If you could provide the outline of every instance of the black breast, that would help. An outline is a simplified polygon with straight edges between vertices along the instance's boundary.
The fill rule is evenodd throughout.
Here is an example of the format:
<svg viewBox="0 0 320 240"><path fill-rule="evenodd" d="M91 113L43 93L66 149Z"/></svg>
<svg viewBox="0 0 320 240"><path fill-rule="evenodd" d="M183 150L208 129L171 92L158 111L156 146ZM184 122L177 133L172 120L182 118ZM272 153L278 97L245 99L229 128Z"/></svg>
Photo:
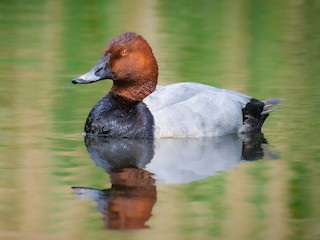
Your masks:
<svg viewBox="0 0 320 240"><path fill-rule="evenodd" d="M154 132L154 120L152 115L146 105L142 102L133 103L124 101L118 97L109 93L97 103L91 111L87 119L84 129L86 133L108 137L121 138L153 138Z"/></svg>

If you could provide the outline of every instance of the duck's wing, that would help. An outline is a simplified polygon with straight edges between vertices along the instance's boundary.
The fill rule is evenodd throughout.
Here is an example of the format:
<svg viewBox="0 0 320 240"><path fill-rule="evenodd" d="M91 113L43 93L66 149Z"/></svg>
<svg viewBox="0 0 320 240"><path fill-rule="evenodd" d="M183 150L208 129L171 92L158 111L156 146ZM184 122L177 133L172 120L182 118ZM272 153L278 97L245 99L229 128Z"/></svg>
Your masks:
<svg viewBox="0 0 320 240"><path fill-rule="evenodd" d="M155 91L150 95L143 101L148 105L152 106L152 111L156 111L162 109L166 107L186 100L204 91L210 91L215 94L224 95L241 104L242 108L249 102L252 97L246 95L239 92L223 89L211 86L198 83L190 82L179 83L171 84L166 86L162 86L158 85Z"/></svg>
<svg viewBox="0 0 320 240"><path fill-rule="evenodd" d="M191 137L214 136L224 135L237 132L242 123L242 108L250 101L251 97L245 95L240 93L196 83L178 83L162 87L158 87L156 91L147 97L144 101L153 115L155 122L155 129L156 137Z"/></svg>

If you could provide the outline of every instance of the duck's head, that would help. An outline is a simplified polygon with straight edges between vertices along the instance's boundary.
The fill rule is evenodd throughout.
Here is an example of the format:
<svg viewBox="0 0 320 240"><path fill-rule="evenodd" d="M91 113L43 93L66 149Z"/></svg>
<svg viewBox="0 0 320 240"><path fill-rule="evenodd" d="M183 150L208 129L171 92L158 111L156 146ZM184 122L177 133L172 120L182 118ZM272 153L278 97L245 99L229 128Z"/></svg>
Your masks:
<svg viewBox="0 0 320 240"><path fill-rule="evenodd" d="M81 84L91 83L105 79L109 79L113 80L113 84L111 92L129 101L140 101L156 89L158 74L158 66L151 48L144 38L135 33L127 32L111 40L105 48L101 57L98 62L89 72L78 77L72 80L73 84L83 83Z"/></svg>

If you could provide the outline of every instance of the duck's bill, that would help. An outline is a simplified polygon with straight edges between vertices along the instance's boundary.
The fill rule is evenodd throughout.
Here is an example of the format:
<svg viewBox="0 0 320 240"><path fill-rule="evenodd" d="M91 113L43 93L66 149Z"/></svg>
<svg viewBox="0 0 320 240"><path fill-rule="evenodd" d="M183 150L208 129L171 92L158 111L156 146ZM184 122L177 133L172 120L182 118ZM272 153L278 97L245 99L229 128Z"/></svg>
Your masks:
<svg viewBox="0 0 320 240"><path fill-rule="evenodd" d="M77 84L86 84L91 83L105 79L111 79L113 78L113 74L111 70L109 62L110 58L110 54L105 55L107 56L102 55L102 56L96 65L88 72L72 80L72 83Z"/></svg>

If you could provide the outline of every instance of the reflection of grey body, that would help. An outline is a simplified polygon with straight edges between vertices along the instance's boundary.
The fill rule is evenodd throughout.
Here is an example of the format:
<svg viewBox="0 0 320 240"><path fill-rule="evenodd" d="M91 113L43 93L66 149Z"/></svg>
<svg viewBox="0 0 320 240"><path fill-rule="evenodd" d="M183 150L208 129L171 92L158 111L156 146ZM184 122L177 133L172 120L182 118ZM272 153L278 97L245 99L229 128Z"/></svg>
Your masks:
<svg viewBox="0 0 320 240"><path fill-rule="evenodd" d="M172 139L173 138L161 139L156 139L154 142L150 139L112 139L89 136L85 138L86 147L96 165L104 169L108 173L118 169L131 167L144 168L151 173L156 180L168 183L186 183L202 179L215 174L220 171L232 169L234 165L242 160L245 152L246 158L255 159L261 158L263 155L261 144L264 140L262 133L250 136L244 141L237 134L218 137L202 138Z"/></svg>
<svg viewBox="0 0 320 240"><path fill-rule="evenodd" d="M155 174L154 177L157 180L168 183L186 183L205 178L216 174L217 172L225 170L232 169L237 162L241 161L242 147L242 140L236 135L226 135L228 136L193 139L160 139L155 142L155 154L152 160L146 167L147 170Z"/></svg>

